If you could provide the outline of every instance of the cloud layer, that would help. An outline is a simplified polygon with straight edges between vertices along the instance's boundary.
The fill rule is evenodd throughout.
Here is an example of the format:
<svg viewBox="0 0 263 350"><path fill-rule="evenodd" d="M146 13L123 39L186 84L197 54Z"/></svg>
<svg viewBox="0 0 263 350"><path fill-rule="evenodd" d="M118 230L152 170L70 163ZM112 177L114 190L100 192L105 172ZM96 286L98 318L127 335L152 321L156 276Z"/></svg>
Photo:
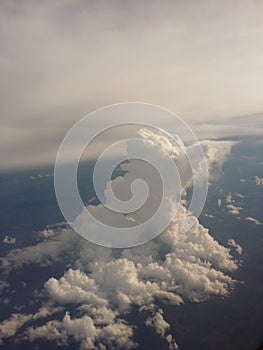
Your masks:
<svg viewBox="0 0 263 350"><path fill-rule="evenodd" d="M73 341L78 343L81 349L130 349L136 347L134 336L136 325L135 321L129 320L129 313L136 309L144 323L145 327L150 327L166 342L169 349L177 349L176 341L171 332L162 309L163 304L178 305L188 301L201 302L212 296L227 297L236 283L230 275L239 267L239 262L230 253L230 249L219 244L197 220L188 232L180 233L180 228L187 215L187 209L183 202L170 204L178 206L177 213L167 229L155 239L143 245L129 249L110 249L95 245L81 238L65 225L60 224L39 233L39 243L22 249L12 249L1 261L2 270L6 275L12 271L21 269L31 264L37 264L41 266L48 266L60 261L68 266L60 277L51 277L43 285L39 295L42 307L34 313L14 313L0 325L1 333L1 341L18 333L20 337L32 342L38 339L50 340L62 345L69 345ZM210 167L222 168L223 163L232 145L218 147L219 158L216 157L216 143L205 142L205 150ZM144 132L144 137L152 139L155 147L157 143L164 151L175 157L179 154L168 141ZM101 205L92 206L98 217L105 215ZM230 240L229 245L241 254L241 248L234 240ZM139 217L133 212L131 224L139 222ZM34 323L37 319L42 319L41 326ZM134 164L130 163L127 167L130 173ZM122 219L131 222L124 214ZM112 181L120 182L120 177ZM126 175L121 180L125 181Z"/></svg>
<svg viewBox="0 0 263 350"><path fill-rule="evenodd" d="M260 75L263 58L262 41L263 26L261 16L263 4L259 1L229 1L211 2L206 0L185 2L179 1L154 2L150 5L145 1L131 1L127 7L120 1L113 0L110 7L104 0L93 3L80 0L34 2L30 0L19 2L11 0L1 3L1 43L0 68L2 73L1 100L1 111L3 118L1 145L6 150L1 162L1 167L12 167L53 162L60 142L72 124L91 111L105 105L122 101L141 101L161 105L183 116L190 123L198 122L195 130L204 137L239 134L260 132L250 117L257 112L262 121L262 102L261 93L263 82ZM243 122L238 120L229 125L229 116L235 116L247 114L245 127L239 127Z"/></svg>
<svg viewBox="0 0 263 350"><path fill-rule="evenodd" d="M109 249L96 246L84 241L71 231L66 228L56 232L47 239L35 246L11 251L2 261L2 265L6 272L28 264L36 263L44 265L63 259L63 254L66 246L72 267L65 271L62 277L58 279L53 277L47 280L44 286L48 302L54 307L64 307L64 316L62 320L56 319L49 321L38 327L33 325L27 327L24 336L31 341L40 338L56 341L60 344L68 344L71 338L80 343L80 349L90 349L101 348L96 344L103 344L112 348L131 348L135 346L133 340L134 324L126 324L125 315L135 307L147 313L144 325L152 327L175 349L175 341L169 333L169 324L163 319L162 310L156 305L162 303L177 305L188 300L197 302L206 300L210 295L216 295L227 296L235 283L227 273L233 271L238 267L238 263L230 254L229 249L218 244L209 234L208 230L197 222L186 235L179 232L180 221L184 218L186 212L185 207L180 207L180 215L160 237L140 247L124 250L117 253ZM12 316L2 324L2 338L10 337L23 325L37 317L36 315L19 315ZM71 311L66 311L69 304ZM53 244L55 249L50 249Z"/></svg>

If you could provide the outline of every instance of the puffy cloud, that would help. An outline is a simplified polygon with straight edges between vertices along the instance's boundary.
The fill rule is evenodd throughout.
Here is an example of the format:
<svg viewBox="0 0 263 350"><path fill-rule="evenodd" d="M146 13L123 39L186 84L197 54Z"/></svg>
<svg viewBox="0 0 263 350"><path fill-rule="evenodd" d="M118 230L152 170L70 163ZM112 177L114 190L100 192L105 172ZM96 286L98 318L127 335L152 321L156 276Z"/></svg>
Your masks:
<svg viewBox="0 0 263 350"><path fill-rule="evenodd" d="M229 239L228 241L228 245L237 251L237 252L240 256L242 253L242 247L238 244L237 243L234 239Z"/></svg>
<svg viewBox="0 0 263 350"><path fill-rule="evenodd" d="M204 140L200 142L204 150L208 164L210 173L210 178L211 176L217 179L218 175L218 174L222 174L222 170L223 166L229 155L233 146L238 142L234 141L218 141Z"/></svg>
<svg viewBox="0 0 263 350"><path fill-rule="evenodd" d="M173 139L168 137L167 135L160 135L148 129L141 129L138 131L138 135L142 137L145 141L146 140L151 143L151 146L159 151L163 152L163 154L167 154L171 157L176 159L181 156L182 152L186 149L185 146L179 137L176 135L173 136Z"/></svg>
<svg viewBox="0 0 263 350"><path fill-rule="evenodd" d="M185 154L186 150L189 155L195 155L197 151L199 144L202 146L209 169L210 175L216 178L218 176L218 172L222 172L222 168L230 153L232 148L238 141L221 141L203 140L198 143L194 143L186 147L181 140L177 135L173 135L173 138L169 137L166 135L160 135L147 129L142 129L137 132L142 138L150 143L152 148L154 147L155 149L164 154L168 155L172 158L178 161L179 166L180 175L188 176L192 176L192 170L189 169L189 165ZM194 171L201 171L203 164L196 164Z"/></svg>
<svg viewBox="0 0 263 350"><path fill-rule="evenodd" d="M76 234L70 230L64 230L61 232L57 232L57 234L52 237L52 240L46 240L35 245L20 249L14 249L9 252L6 257L0 259L2 267L6 272L11 271L9 270L20 268L24 265L33 263L40 264L43 266L47 266L53 263L53 262L61 260L65 256L71 253L72 249L74 249L74 244L77 242L75 238ZM44 236L47 234L44 232Z"/></svg>
<svg viewBox="0 0 263 350"><path fill-rule="evenodd" d="M79 318L71 318L70 314L67 311L62 321L52 320L39 327L30 327L26 330L26 334L29 340L33 341L37 339L42 338L52 341L56 341L58 345L68 345L72 338L80 344L80 350L95 349L106 349L106 345L112 349L132 349L136 344L130 339L133 333L131 327L127 325L124 321L120 321L100 327L96 327L92 318L86 315Z"/></svg>
<svg viewBox="0 0 263 350"><path fill-rule="evenodd" d="M258 177L260 176L255 176L255 181L256 185L260 186L263 185L263 178Z"/></svg>
<svg viewBox="0 0 263 350"><path fill-rule="evenodd" d="M166 339L171 349L176 349L176 344L168 329L167 323L163 320L162 311L155 306L157 301L177 305L184 301L191 300L196 302L205 300L211 295L227 295L235 282L224 272L236 270L238 263L231 256L228 249L222 246L211 237L207 229L197 222L188 233L182 234L179 230L179 221L183 219L186 214L186 209L181 205L180 214L165 232L156 239L142 246L115 252L110 249L97 246L85 241L71 233L75 252L75 269L68 269L60 279L51 278L44 284L50 302L55 306L74 306L78 316L73 317L67 312L62 321L52 320L39 327L29 326L26 332L27 338L32 341L38 338L43 338L56 341L60 344L67 344L72 337L80 344L80 349L95 349L98 344L120 348L131 348L135 345L132 339L134 325L127 325L121 317L136 306L148 311L145 324L154 328L156 332ZM43 241L41 247L48 246L59 239L63 242L70 234L70 230L64 229L60 235L56 234ZM39 254L31 254L31 259L26 262L31 264L35 256L35 262L41 263ZM26 322L34 317L32 314L29 318L22 319ZM39 251L39 244L34 248ZM49 251L52 260L53 252ZM65 251L61 244L61 251Z"/></svg>
<svg viewBox="0 0 263 350"><path fill-rule="evenodd" d="M165 303L172 305L178 305L189 300L196 302L204 301L212 295L227 296L231 290L235 282L228 274L238 268L239 262L232 257L229 249L219 244L197 220L187 233L180 232L180 228L187 214L187 209L183 204L179 204L177 214L166 230L154 240L134 248L117 250L100 247L82 239L66 226L50 228L39 234L40 242L33 246L11 250L2 261L2 268L7 272L27 264L37 263L44 266L63 259L72 266L59 278L51 277L44 283L45 296L54 309L58 307L71 308L62 318L49 320L40 326L29 325L24 333L31 342L41 337L64 345L69 344L72 339L80 344L80 349L107 349L105 348L128 349L136 346L133 340L134 324L127 324L124 320L126 315L135 307L145 319L145 325L154 328L157 333L167 341L170 349L177 349L176 343L169 331L169 324L163 319L163 311L158 305ZM143 136L162 147L165 152L176 158L180 153L170 141L143 130ZM209 151L210 144L206 141L205 146L211 165L222 168L224 155L231 147L223 143L222 152L217 162L215 150ZM36 314L15 316L15 320L19 319L18 325L10 336L12 336L20 326L39 317L45 317L45 310L39 310ZM122 220L127 221L130 225L141 221L141 217L134 211L131 219L123 214ZM101 204L91 208L98 218L104 216L105 212ZM227 198L227 206L232 204L231 193ZM132 172L132 163L125 168ZM125 175L123 179L117 178L118 182L126 180ZM5 322L12 322L12 317ZM6 323L1 326L7 328Z"/></svg>
<svg viewBox="0 0 263 350"><path fill-rule="evenodd" d="M0 325L0 345L4 344L3 343L3 339L13 336L17 331L20 327L21 327L32 318L32 314L12 314L10 318L7 320L3 321Z"/></svg>
<svg viewBox="0 0 263 350"><path fill-rule="evenodd" d="M133 160L121 165L122 170L125 172L124 176L120 176L109 183L105 185L104 197L107 204L111 203L109 192L109 187L111 187L115 195L125 201L123 193L130 193L131 185L135 179L144 179L149 188L149 195L143 206L131 215L123 215L122 213L109 209L101 204L97 205L88 204L87 209L97 220L111 226L126 227L131 227L146 222L157 210L163 199L164 207L168 209L162 215L169 217L175 211L175 207L171 201L177 201L176 191L183 196L187 194L187 191L192 185L193 176L197 181L197 185L204 186L200 189L206 192L206 162L211 172L218 174L218 170L222 171L222 166L235 142L229 141L202 141L201 144L204 149L205 157L200 160L200 156L198 152L200 145L195 143L187 147L183 145L181 140L176 136L172 138L164 134L159 133L146 129L140 129L137 134L142 138L140 142L134 142L130 140L127 146L127 155L141 155L140 147L143 143L146 159L159 163L160 177L164 181L163 185L150 166L145 161L140 164ZM74 226L79 232L89 232L89 237L93 242L98 242L96 237L101 233L101 228L97 228L92 221L87 220L86 210L85 207L81 214L75 219ZM167 162L161 162L159 156L163 159L172 158L174 161L178 170L181 182L181 188L177 187L174 174L164 179L164 174L167 174ZM193 169L191 169L187 155L191 156L194 160ZM198 211L200 205L200 201L190 209ZM229 208L233 213L239 209L229 204ZM132 247L134 238L131 234L129 243ZM148 230L145 230L145 242L147 239ZM161 198L163 194L163 188L165 188L165 198ZM174 186L166 185L171 180ZM116 233L117 240L120 240L120 235ZM148 235L152 238L151 234Z"/></svg>
<svg viewBox="0 0 263 350"><path fill-rule="evenodd" d="M6 244L15 244L16 240L16 239L17 238L13 237L6 235L3 240L2 242Z"/></svg>
<svg viewBox="0 0 263 350"><path fill-rule="evenodd" d="M51 278L46 282L45 286L49 294L53 300L60 304L65 304L72 303L74 304L89 303L101 306L107 305L107 300L99 296L99 290L94 279L91 278L79 270L75 270L69 269L59 281L55 278Z"/></svg>
<svg viewBox="0 0 263 350"><path fill-rule="evenodd" d="M153 314L153 316L149 316L146 320L145 323L146 325L154 328L157 334L158 334L168 342L169 346L169 350L175 350L179 349L171 334L167 334L170 328L170 325L164 320L163 316L163 312L160 308L158 311Z"/></svg>
<svg viewBox="0 0 263 350"><path fill-rule="evenodd" d="M37 313L33 314L29 314L13 313L8 319L3 321L0 325L0 345L2 345L5 338L7 338L11 337L16 334L17 330L23 326L30 321L35 320L49 316L55 313L56 312L62 310L59 308L48 305L40 308Z"/></svg>
<svg viewBox="0 0 263 350"><path fill-rule="evenodd" d="M232 195L230 191L226 197L226 207L228 211L228 213L229 213L233 215L239 215L240 211L244 210L243 209L242 207L239 207L235 205L235 201L232 197Z"/></svg>
<svg viewBox="0 0 263 350"><path fill-rule="evenodd" d="M21 262L30 264L34 262L42 264L47 260L54 261L54 252L47 249L54 242L61 242L56 248L56 254L61 255L64 251L63 242L68 242L69 235L71 244L74 248L74 254L69 260L75 268L68 269L60 279L53 278L48 279L44 286L50 303L55 307L71 305L70 311L75 308L74 317L68 312L61 321L54 319L38 327L29 326L24 334L31 341L42 338L62 344L68 344L72 338L80 344L80 349L101 349L108 346L112 348L131 348L135 346L133 339L133 324L127 325L122 317L134 307L138 307L149 311L145 316L145 324L154 328L169 344L170 349L176 349L176 344L169 330L166 322L162 318L162 313L155 303L159 301L170 304L178 305L184 301L191 300L196 302L205 300L211 295L227 295L235 282L226 272L235 270L239 263L233 259L228 249L222 246L211 237L207 229L197 222L188 233L182 234L179 230L179 221L183 219L186 214L186 210L182 205L176 221L172 222L168 229L156 239L142 246L115 252L110 249L97 246L85 241L74 234L68 229L64 228L60 234L55 233L35 246L23 248L27 251L31 252L31 259L21 260L21 250L18 256L18 263L13 260L9 267L21 266ZM23 324L37 318L38 313L24 317L15 316L14 320L19 320L13 328L15 332ZM39 255L39 244L47 255ZM14 322L12 317L8 322ZM11 336L16 333L7 333ZM36 254L32 253L35 248Z"/></svg>

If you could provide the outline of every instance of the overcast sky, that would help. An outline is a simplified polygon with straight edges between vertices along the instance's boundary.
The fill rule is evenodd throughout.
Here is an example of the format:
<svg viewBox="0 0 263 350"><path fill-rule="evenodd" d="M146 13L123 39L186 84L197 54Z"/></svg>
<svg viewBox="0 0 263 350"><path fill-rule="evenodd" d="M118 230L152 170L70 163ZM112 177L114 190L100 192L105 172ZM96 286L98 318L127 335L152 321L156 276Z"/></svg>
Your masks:
<svg viewBox="0 0 263 350"><path fill-rule="evenodd" d="M262 121L263 101L263 4L262 0L212 1L88 1L84 0L42 1L9 1L1 1L0 33L1 47L0 57L1 83L0 103L2 124L1 147L4 151L1 163L2 168L53 162L58 147L65 133L78 120L92 110L108 104L127 101L139 101L153 103L169 109L184 118L199 133L201 122L207 135L201 137L215 136L214 122L224 125L240 117L248 122L240 133L255 133L255 123ZM220 129L223 134L232 133L228 126ZM251 124L248 129L249 122L257 120ZM236 134L240 130L234 127Z"/></svg>

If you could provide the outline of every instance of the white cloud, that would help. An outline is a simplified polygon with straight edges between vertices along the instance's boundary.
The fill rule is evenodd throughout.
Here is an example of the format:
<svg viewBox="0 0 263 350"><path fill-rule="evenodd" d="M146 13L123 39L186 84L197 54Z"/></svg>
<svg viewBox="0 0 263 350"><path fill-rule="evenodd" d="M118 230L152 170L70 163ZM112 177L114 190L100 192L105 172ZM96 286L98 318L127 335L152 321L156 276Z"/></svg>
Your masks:
<svg viewBox="0 0 263 350"><path fill-rule="evenodd" d="M80 343L80 350L95 349L106 349L106 345L112 349L132 349L136 344L130 339L133 333L131 327L127 325L124 321L120 321L100 327L96 327L92 318L86 315L80 318L71 318L70 314L67 311L62 321L53 320L48 322L42 326L38 327L30 327L26 330L26 334L29 340L33 341L40 338L56 341L60 345L68 345L68 341L73 337L75 341Z"/></svg>
<svg viewBox="0 0 263 350"><path fill-rule="evenodd" d="M130 141L127 145L127 157L140 154L148 160L159 166L158 170L162 181L166 173L164 184L166 194L163 203L166 203L167 210L162 210L162 217L169 217L176 207L170 202L175 201L175 191L181 192L181 196L192 186L193 180L193 176L197 181L197 186L201 184L201 190L206 191L203 185L206 180L206 162L210 171L210 179L214 180L222 170L223 165L229 155L231 149L235 142L229 141L204 141L200 144L204 147L204 158L200 159L198 142L186 147L185 147L177 135L174 139L165 134L146 129L140 129L137 134L142 138L141 142L136 142ZM121 167L125 172L125 176L120 176L110 183L104 184L106 188L104 195L108 206L111 202L111 196L109 196L109 187L113 188L115 195L123 200L127 200L127 198L123 198L125 194L129 193L133 180L141 178L146 181L149 188L149 194L146 204L132 215L132 217L124 215L118 212L114 212L100 204L99 206L88 204L87 209L96 219L114 227L117 222L117 227L129 227L138 225L138 223L143 223L157 211L158 206L161 202L163 191L162 183L154 173L151 166L145 162L137 164L133 159L127 163L122 164ZM89 232L89 238L94 242L98 242L97 237L101 232L102 228L96 228L91 220L87 220L86 209L84 208L81 214L75 219L74 226L78 232ZM172 170L167 176L167 155L173 159L179 173L181 184L181 188L177 187L174 177L173 168L168 168ZM191 169L186 153L194 160L193 169ZM148 237L148 230L145 230L144 242ZM131 242L124 242L133 245L131 240L135 237L131 235L130 238ZM120 240L120 235L116 232L116 239ZM193 208L199 208L199 201ZM143 144L143 151L138 151Z"/></svg>
<svg viewBox="0 0 263 350"><path fill-rule="evenodd" d="M171 334L168 333L170 326L164 319L163 316L163 311L164 310L160 309L154 313L153 316L148 317L145 322L146 325L154 328L157 334L161 335L161 337L167 341L169 346L169 350L175 350L179 349L173 338Z"/></svg>
<svg viewBox="0 0 263 350"><path fill-rule="evenodd" d="M186 149L183 143L177 135L173 136L174 140L166 136L168 135L161 135L144 128L138 131L138 135L149 142L151 142L151 146L155 148L162 152L166 155L167 154L172 158L176 159L180 157L181 157L182 152Z"/></svg>
<svg viewBox="0 0 263 350"><path fill-rule="evenodd" d="M239 215L242 210L243 210L243 208L235 205L235 201L232 197L232 195L230 191L226 197L226 207L228 211L229 214L235 215Z"/></svg>
<svg viewBox="0 0 263 350"><path fill-rule="evenodd" d="M40 338L52 340L60 344L68 344L71 338L80 343L80 349L103 349L107 348L130 349L136 345L133 340L134 324L127 324L123 317L135 307L141 312L145 312L145 325L151 327L167 341L170 349L177 349L176 343L169 331L169 324L163 319L163 311L157 306L160 302L178 306L186 301L202 302L212 295L227 296L233 287L235 282L228 274L238 268L239 262L232 257L229 249L219 244L197 220L188 232L181 233L180 228L187 214L186 207L179 203L177 214L167 229L154 240L141 246L116 251L91 244L81 238L66 227L51 227L38 235L40 242L34 246L11 250L2 260L2 267L6 273L23 265L36 263L45 266L64 259L70 266L60 278L50 277L44 285L45 294L52 307L69 307L76 311L77 316L71 312L66 312L62 320L53 319L39 326L29 325L24 333L30 341ZM206 143L206 152L210 154L209 161L217 167L222 167L225 152L229 152L231 146L224 146L217 163L215 150L209 153L209 143ZM21 322L17 322L14 332L23 324L33 319L44 316L45 312L40 310L34 315L21 316ZM165 151L169 151L174 157L178 156L167 139L158 139ZM106 215L102 205L91 206L98 219ZM134 211L131 222L126 216L122 216L130 225L140 221L141 217ZM232 203L231 195L227 197L227 202ZM153 134L147 134L147 137L153 138ZM127 170L132 171L132 163ZM12 322L12 318L3 322Z"/></svg>
<svg viewBox="0 0 263 350"><path fill-rule="evenodd" d="M215 218L215 216L210 214L205 213L204 216L211 218Z"/></svg>
<svg viewBox="0 0 263 350"><path fill-rule="evenodd" d="M35 245L20 249L14 249L9 252L6 257L0 259L2 264L2 268L7 272L10 270L19 268L26 264L36 263L45 266L51 265L53 262L61 260L64 254L66 256L74 249L74 245L76 234L72 231L68 230L64 230L58 233L50 240L46 240ZM46 229L42 235L46 235Z"/></svg>
<svg viewBox="0 0 263 350"><path fill-rule="evenodd" d="M237 243L234 239L229 239L228 241L228 245L237 251L237 252L240 256L242 253L242 247L238 244Z"/></svg>
<svg viewBox="0 0 263 350"><path fill-rule="evenodd" d="M132 339L134 325L126 325L121 317L135 306L143 307L150 312L146 324L155 328L170 344L170 348L176 349L175 341L168 332L168 327L161 317L162 312L157 311L155 301L160 301L170 304L178 305L184 301L191 300L196 302L205 300L211 295L227 295L235 282L225 272L236 270L238 263L231 256L228 249L220 245L209 235L208 230L197 222L191 230L184 235L179 232L179 220L183 220L186 211L185 207L180 207L180 215L160 237L142 246L120 251L118 257L114 256L112 250L93 245L83 240L65 228L60 235L56 234L56 243L59 239L62 243L57 246L55 251L59 255L64 252L63 241L67 242L69 235L75 251L70 264L75 264L75 268L67 270L60 279L51 278L44 284L51 303L55 306L65 306L70 304L80 311L80 316L74 318L68 312L62 321L52 320L39 327L30 326L25 333L30 341L39 338L43 338L56 341L60 344L67 344L71 337L81 344L81 349L95 349L95 343L121 348L125 348L123 344L127 344L127 349L135 345ZM50 260L54 259L54 252L47 249L53 242L54 236L49 237L38 245L24 249L30 253L30 258L26 261L21 259L21 251L18 255L18 262L12 261L11 267L21 266L21 261L25 264L34 262L42 264L46 259ZM21 319L24 323L37 316L32 315ZM40 247L47 255L39 255ZM36 254L31 253L35 248Z"/></svg>
<svg viewBox="0 0 263 350"><path fill-rule="evenodd" d="M210 170L217 171L222 171L222 168L230 153L232 148L238 142L234 141L218 141L204 140L200 142L202 146L204 149L208 162L210 166Z"/></svg>
<svg viewBox="0 0 263 350"><path fill-rule="evenodd" d="M263 223L258 220L258 219L251 217L246 217L246 220L251 222L257 225L262 225Z"/></svg>
<svg viewBox="0 0 263 350"><path fill-rule="evenodd" d="M61 308L57 307L50 307L50 305L47 305L40 308L37 313L33 314L29 314L13 313L8 319L3 321L0 325L0 345L2 345L4 339L14 336L18 330L20 328L30 321L39 319L40 318L44 318L53 314L58 311L61 311Z"/></svg>
<svg viewBox="0 0 263 350"><path fill-rule="evenodd" d="M32 314L12 314L8 320L3 321L0 325L0 345L4 344L3 343L3 339L8 338L16 334L17 330L21 327L32 318Z"/></svg>
<svg viewBox="0 0 263 350"><path fill-rule="evenodd" d="M235 282L225 272L236 270L238 263L231 256L228 249L220 245L209 235L208 230L197 222L191 230L185 234L179 233L179 221L183 219L187 210L181 205L179 216L161 236L145 245L130 249L123 249L115 258L111 249L96 246L82 239L67 229L62 229L60 234L48 235L40 244L20 250L13 250L6 258L9 263L2 265L10 269L27 264L36 263L43 264L47 261L55 261L54 254L60 257L65 250L64 243L68 249L73 248L71 263L76 268L67 270L61 278L57 279L52 277L45 284L45 289L48 295L49 301L54 307L72 305L81 313L77 318L67 313L62 321L56 320L49 321L39 327L29 326L26 331L26 337L31 341L40 338L56 341L60 344L67 344L72 336L80 345L80 349L95 349L97 344L119 348L131 348L135 345L132 338L134 325L127 325L121 317L136 305L149 311L146 324L155 328L157 332L167 340L171 349L176 349L175 341L169 332L166 321L162 320L162 311L156 308L156 301L177 305L184 301L191 300L196 302L205 300L211 295L227 295ZM6 337L15 334L16 330L27 322L37 317L38 313L34 315L19 316L11 317L4 325L4 329L9 328L9 324L15 324L11 333L4 333ZM53 243L57 244L55 250L49 249ZM26 253L30 254L27 260L23 258ZM40 249L46 254L39 254Z"/></svg>
<svg viewBox="0 0 263 350"><path fill-rule="evenodd" d="M15 244L16 240L16 239L17 238L13 237L6 235L3 240L2 242L6 244Z"/></svg>
<svg viewBox="0 0 263 350"><path fill-rule="evenodd" d="M31 181L32 180L35 180L44 178L48 177L52 177L53 175L53 173L49 172L47 173L40 173L36 175L32 176L34 175L30 176Z"/></svg>
<svg viewBox="0 0 263 350"><path fill-rule="evenodd" d="M255 176L255 181L256 185L260 186L263 185L263 178L258 177L260 176Z"/></svg>

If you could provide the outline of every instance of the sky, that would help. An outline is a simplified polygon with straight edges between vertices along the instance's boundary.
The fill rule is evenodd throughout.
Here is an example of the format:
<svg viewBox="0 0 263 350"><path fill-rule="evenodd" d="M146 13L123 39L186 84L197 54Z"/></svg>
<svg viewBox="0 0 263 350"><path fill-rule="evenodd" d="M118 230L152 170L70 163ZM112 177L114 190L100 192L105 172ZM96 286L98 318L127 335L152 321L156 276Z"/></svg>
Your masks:
<svg viewBox="0 0 263 350"><path fill-rule="evenodd" d="M262 18L263 4L261 0L199 1L92 1L74 0L37 2L28 0L21 2L9 0L1 2L0 29L1 48L0 57L1 86L0 99L2 123L0 145L4 150L1 161L1 169L44 164L54 161L58 147L65 134L74 123L89 112L109 104L128 101L139 101L159 105L181 116L201 138L259 133L257 126L262 119L263 107L263 25Z"/></svg>
<svg viewBox="0 0 263 350"><path fill-rule="evenodd" d="M1 74L0 105L2 124L0 141L1 153L0 170L54 164L59 146L68 130L85 115L106 105L134 101L162 106L184 119L201 140L209 172L209 186L214 190L216 212L210 211L203 216L224 221L231 216L242 226L246 223L254 227L263 225L261 217L255 217L251 208L247 211L243 203L249 203L249 195L216 187L232 151L240 143L236 136L258 136L257 140L253 138L253 146L262 145L263 115L263 24L262 20L263 4L262 0L187 0L183 1L63 0L8 0L0 2L0 70ZM55 215L46 204L41 209L50 210L50 217L44 219L51 224L38 232L25 232L24 238L33 240L21 245L20 228L29 215L34 225L34 212L24 206L20 191L8 201L13 209L19 204L21 208L13 213L15 219L10 221L11 230L3 231L2 245L10 245L1 259L0 299L9 306L10 315L0 323L0 347L7 340L49 340L70 347L72 340L80 345L80 350L109 348L130 349L136 347L136 321L130 322L126 316L136 309L145 326L151 327L165 342L169 350L178 350L171 324L165 320L163 304L178 306L188 302L203 302L213 296L226 298L239 283L235 277L248 255L238 228L222 230L219 243L202 221L196 220L187 233L179 230L187 218L188 203L189 175L186 171L187 176L182 185L182 201L174 200L169 191L163 193L171 210L177 209L177 214L162 234L142 246L116 250L100 246L83 239L64 223L49 222ZM159 206L160 190L155 176L149 180L149 189L155 189L142 211L118 212L115 216L93 197L88 201L87 208L95 218L110 225L114 230L141 225ZM32 295L28 292L21 305L11 303L18 289L13 289L12 273L26 273L33 266L50 267L48 279L37 286ZM164 136L144 127L140 132L145 144L155 153L157 145L163 160L167 153L181 165L181 173L190 168L184 153L178 151L179 141L174 146L169 135ZM111 179L117 194L126 195L131 182L140 173L148 176L147 168L140 168L137 161L131 161L120 167L124 174ZM101 149L120 137L126 137L132 131L121 127L99 136L90 149L89 157L98 154ZM73 221L93 236L98 236L101 229L84 220L83 210ZM253 179L240 178L240 189L247 182L260 193L263 182L262 173L255 173ZM27 181L40 181L53 176L53 172L34 171ZM25 291L33 289L31 271L26 281L18 279ZM205 168L197 155L195 164L200 165L193 174L200 180L197 185L204 183L197 171ZM90 130L103 124L99 118L90 119ZM74 209L74 198L64 196L64 203ZM110 204L108 185L104 193L106 204ZM58 276L55 272L57 262L64 265ZM13 182L2 182L9 192ZM233 161L233 173L241 171ZM152 222L147 234L157 229ZM143 122L147 123L152 117L145 114ZM186 145L194 153L196 144ZM163 217L170 219L170 213L168 209ZM129 143L127 153L136 145ZM42 211L35 216L41 219ZM250 164L244 154L244 161Z"/></svg>

